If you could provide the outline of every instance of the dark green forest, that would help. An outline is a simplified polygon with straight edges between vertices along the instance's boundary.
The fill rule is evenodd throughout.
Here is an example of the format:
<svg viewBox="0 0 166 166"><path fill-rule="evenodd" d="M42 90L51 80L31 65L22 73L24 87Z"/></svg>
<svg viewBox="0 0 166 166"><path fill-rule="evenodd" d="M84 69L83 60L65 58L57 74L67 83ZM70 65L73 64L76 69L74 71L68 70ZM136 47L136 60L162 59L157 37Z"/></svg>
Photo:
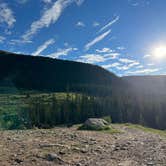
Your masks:
<svg viewBox="0 0 166 166"><path fill-rule="evenodd" d="M93 65L69 61L58 60L54 59L22 55L18 55L0 51L0 121L1 127L9 129L19 129L36 127L43 128L49 128L58 125L71 125L84 122L87 118L94 117L99 117L110 116L113 123L133 123L164 130L166 129L166 80L166 76L136 77L118 77L112 73L100 67ZM61 93L63 93L63 97L59 97Z"/></svg>

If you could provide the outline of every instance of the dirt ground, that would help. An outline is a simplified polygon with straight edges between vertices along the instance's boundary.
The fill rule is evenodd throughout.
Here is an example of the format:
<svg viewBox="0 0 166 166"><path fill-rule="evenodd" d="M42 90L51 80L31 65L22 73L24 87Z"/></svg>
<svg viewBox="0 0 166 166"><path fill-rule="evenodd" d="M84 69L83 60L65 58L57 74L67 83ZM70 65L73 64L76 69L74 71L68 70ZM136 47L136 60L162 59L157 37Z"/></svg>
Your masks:
<svg viewBox="0 0 166 166"><path fill-rule="evenodd" d="M162 137L156 134L142 131L141 129L137 129L131 128L127 126L117 125L113 125L114 129L121 131L120 133L112 134L100 132L90 131L79 131L76 127L66 128L57 128L44 130L42 129L18 131L0 131L0 166L57 166L61 165L68 166L166 166L166 137Z"/></svg>

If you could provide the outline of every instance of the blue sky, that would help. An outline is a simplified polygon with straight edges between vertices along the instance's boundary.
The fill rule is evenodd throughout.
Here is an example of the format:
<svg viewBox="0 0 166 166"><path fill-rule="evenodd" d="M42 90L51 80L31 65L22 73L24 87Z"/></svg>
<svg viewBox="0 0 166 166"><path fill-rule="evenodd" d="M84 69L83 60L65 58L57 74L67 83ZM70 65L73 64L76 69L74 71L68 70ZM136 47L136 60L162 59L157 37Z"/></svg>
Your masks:
<svg viewBox="0 0 166 166"><path fill-rule="evenodd" d="M40 56L63 59L78 61L100 65L106 69L111 71L120 76L125 75L133 75L166 74L166 19L166 12L165 8L166 4L166 0L0 0L0 49L19 53L30 54L36 56ZM162 56L160 55L162 50Z"/></svg>

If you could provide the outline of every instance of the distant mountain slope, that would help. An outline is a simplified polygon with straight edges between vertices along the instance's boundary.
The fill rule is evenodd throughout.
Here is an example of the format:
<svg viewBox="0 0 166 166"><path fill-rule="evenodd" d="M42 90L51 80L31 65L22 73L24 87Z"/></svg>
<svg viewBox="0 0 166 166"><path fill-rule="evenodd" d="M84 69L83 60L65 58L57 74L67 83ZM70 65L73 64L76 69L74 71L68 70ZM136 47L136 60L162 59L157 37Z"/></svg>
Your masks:
<svg viewBox="0 0 166 166"><path fill-rule="evenodd" d="M72 90L84 90L86 86L88 88L97 86L104 87L108 87L114 89L116 89L112 87L116 87L121 84L121 79L110 72L98 66L77 62L61 60L42 57L36 57L32 56L20 55L2 51L0 51L0 84L7 86L13 86L17 88L31 89L40 90L63 91L68 88Z"/></svg>
<svg viewBox="0 0 166 166"><path fill-rule="evenodd" d="M135 91L137 93L155 94L158 95L166 95L166 75L162 75L158 76L127 76L122 78L123 80L127 82L128 85L129 83L129 87Z"/></svg>

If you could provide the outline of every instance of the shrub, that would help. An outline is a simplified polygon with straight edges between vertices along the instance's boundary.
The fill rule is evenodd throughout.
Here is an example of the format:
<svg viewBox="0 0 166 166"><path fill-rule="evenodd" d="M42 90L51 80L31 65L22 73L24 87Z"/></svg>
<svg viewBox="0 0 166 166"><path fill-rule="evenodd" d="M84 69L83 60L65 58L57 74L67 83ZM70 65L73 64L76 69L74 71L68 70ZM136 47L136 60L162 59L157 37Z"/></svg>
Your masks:
<svg viewBox="0 0 166 166"><path fill-rule="evenodd" d="M113 123L112 122L111 116L105 116L101 118L103 119L109 123Z"/></svg>

